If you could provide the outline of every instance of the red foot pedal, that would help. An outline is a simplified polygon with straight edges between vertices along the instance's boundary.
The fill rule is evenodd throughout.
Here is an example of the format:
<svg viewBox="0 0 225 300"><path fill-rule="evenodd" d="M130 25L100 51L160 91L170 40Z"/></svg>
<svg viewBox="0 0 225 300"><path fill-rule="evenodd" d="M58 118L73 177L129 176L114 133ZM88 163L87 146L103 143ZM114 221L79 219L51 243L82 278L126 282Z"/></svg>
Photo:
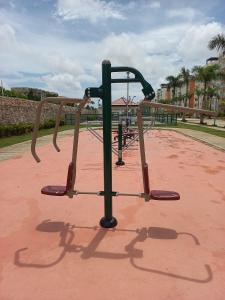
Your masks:
<svg viewBox="0 0 225 300"><path fill-rule="evenodd" d="M73 165L72 161L69 165L67 177L67 185L65 186L47 186L41 189L41 193L43 194L55 196L62 196L66 195L67 191L71 189L72 187L72 183L73 169Z"/></svg>
<svg viewBox="0 0 225 300"><path fill-rule="evenodd" d="M43 194L55 196L62 196L66 195L67 191L67 190L66 186L45 186L45 187L41 189L41 193Z"/></svg>
<svg viewBox="0 0 225 300"><path fill-rule="evenodd" d="M156 200L167 201L178 200L180 199L180 195L176 192L172 191L154 190L152 190L150 194L151 199Z"/></svg>

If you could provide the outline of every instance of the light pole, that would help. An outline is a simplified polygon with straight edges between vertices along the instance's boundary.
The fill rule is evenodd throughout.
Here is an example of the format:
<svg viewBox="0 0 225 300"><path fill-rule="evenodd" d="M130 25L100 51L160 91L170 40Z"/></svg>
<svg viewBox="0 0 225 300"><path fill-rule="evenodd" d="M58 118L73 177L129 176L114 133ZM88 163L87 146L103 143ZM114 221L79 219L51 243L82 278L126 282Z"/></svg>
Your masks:
<svg viewBox="0 0 225 300"><path fill-rule="evenodd" d="M131 103L132 106L133 101L136 96L133 96L130 103ZM134 112L131 107L131 112L133 113Z"/></svg>
<svg viewBox="0 0 225 300"><path fill-rule="evenodd" d="M126 103L127 101L126 106L126 116L128 122L128 111L129 97L129 82L127 82L127 99ZM129 76L129 71L127 71L127 79L131 78Z"/></svg>

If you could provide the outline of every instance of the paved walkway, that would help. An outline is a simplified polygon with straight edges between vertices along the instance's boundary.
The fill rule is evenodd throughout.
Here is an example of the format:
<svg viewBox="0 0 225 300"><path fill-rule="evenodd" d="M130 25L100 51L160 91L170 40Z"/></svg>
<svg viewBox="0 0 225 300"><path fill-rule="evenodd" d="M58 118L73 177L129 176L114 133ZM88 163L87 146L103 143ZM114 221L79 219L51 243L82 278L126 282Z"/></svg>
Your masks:
<svg viewBox="0 0 225 300"><path fill-rule="evenodd" d="M176 128L159 128L165 130L170 130L178 132L186 136L188 136L194 139L214 147L220 150L225 151L225 138L219 137L206 133L198 131L188 129ZM30 151L30 149L31 141L28 141L6 147L0 149L0 161L9 159L14 157L18 157L19 156L25 152ZM48 144L52 142L52 135L42 137L38 138L37 148L38 147ZM66 130L68 131L63 131L58 134L58 138L62 138L66 136L72 136L73 134L73 130Z"/></svg>
<svg viewBox="0 0 225 300"><path fill-rule="evenodd" d="M30 151L31 145L31 140L16 144L15 144L11 146L0 148L0 161L9 159L13 157L17 157L24 153L25 152ZM52 135L49 135L45 136L38 138L37 145L37 147L40 147L44 145L48 144L52 142ZM61 137L69 136L73 135L73 130L66 130L68 131L63 131L58 133L58 138L63 138Z"/></svg>
<svg viewBox="0 0 225 300"><path fill-rule="evenodd" d="M113 215L118 219L118 226L113 229L105 230L99 227L99 221L104 213L104 201L102 197L92 194L81 194L71 199L67 197L52 197L41 194L41 187L51 184L65 184L68 164L71 156L72 136L60 139L59 144L63 151L56 153L50 143L38 149L42 162L38 165L33 159L29 151L23 154L20 159L11 159L0 162L0 224L0 300L7 300L132 300L224 300L225 264L225 241L224 237L225 227L225 193L224 189L225 167L225 152L220 151L173 131L154 130L145 135L146 151L146 159L149 164L152 189L177 191L181 196L181 200L172 202L153 201L145 202L142 198L126 196L113 198ZM103 189L102 155L102 144L84 130L79 141L78 164L75 190L97 192ZM118 167L112 164L113 191L134 194L143 192L139 150L135 144L130 150L124 153L125 167ZM113 163L117 160L114 155Z"/></svg>

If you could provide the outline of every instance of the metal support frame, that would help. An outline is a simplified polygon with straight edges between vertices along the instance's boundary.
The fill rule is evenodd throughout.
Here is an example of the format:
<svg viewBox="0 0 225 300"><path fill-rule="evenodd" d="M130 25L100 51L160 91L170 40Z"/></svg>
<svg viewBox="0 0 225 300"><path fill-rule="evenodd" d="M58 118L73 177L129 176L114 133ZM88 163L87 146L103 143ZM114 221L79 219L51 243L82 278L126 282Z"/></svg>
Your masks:
<svg viewBox="0 0 225 300"><path fill-rule="evenodd" d="M142 116L142 106L147 104L154 98L155 94L150 84L145 80L140 72L134 68L124 67L111 67L110 61L105 60L102 64L102 85L98 88L90 88L86 89L84 99L72 99L61 97L55 97L47 98L41 101L38 107L31 146L31 151L36 161L40 161L35 149L40 120L42 106L46 102L52 102L60 104L56 120L56 124L53 139L53 144L57 151L60 151L56 141L60 118L63 106L68 103L76 103L77 105L73 144L72 161L69 166L66 186L47 186L42 189L43 194L55 196L63 196L68 195L71 199L74 195L83 194L97 195L104 197L104 215L100 221L100 225L105 228L111 228L117 226L117 221L112 212L112 197L119 196L131 196L145 198L146 202L151 199L156 200L178 200L181 198L177 192L154 190L150 191L148 173L148 166L146 162L144 140L144 136ZM140 149L144 191L143 193L120 193L112 190L112 141L111 102L111 83L128 83L130 82L137 82L141 83L143 92L145 99L139 106L137 114L138 134ZM76 167L80 120L81 110L88 101L90 97L97 97L103 99L103 144L104 178L104 190L97 192L80 192L74 189L76 174ZM112 79L110 75L114 72L128 72L134 75L134 77ZM118 131L119 145L119 149L122 155L122 123ZM95 135L101 142L101 140L95 131ZM122 160L122 156L118 159Z"/></svg>
<svg viewBox="0 0 225 300"><path fill-rule="evenodd" d="M105 228L109 228L117 226L117 220L113 217L112 212L112 151L111 128L111 65L110 61L105 60L102 64L102 81L103 99L102 97L103 103L103 145L104 159L103 157L104 163L104 208L105 214L100 221L100 225Z"/></svg>
<svg viewBox="0 0 225 300"><path fill-rule="evenodd" d="M103 143L103 137L97 132L96 131L96 130L91 127L87 127L87 129L96 139L102 143ZM112 152L116 155L118 156L118 150L116 149L112 146Z"/></svg>
<svg viewBox="0 0 225 300"><path fill-rule="evenodd" d="M38 107L31 148L32 154L38 163L40 160L35 149L37 137L37 132L39 127L41 111L43 104L46 102L52 101L60 104L56 122L55 130L53 138L53 143L57 151L61 151L60 150L56 142L61 113L63 105L69 103L77 103L76 118L75 123L73 144L72 161L69 166L66 186L47 186L42 189L42 193L44 194L56 196L61 196L68 195L71 199L74 195L83 194L87 194L103 196L104 198L104 215L100 221L100 225L105 228L111 228L117 226L117 221L112 212L112 196L132 196L145 198L146 202L151 199L156 200L178 200L181 198L177 192L154 190L150 191L148 173L148 166L146 162L144 143L144 138L142 114L142 107L148 103L154 98L155 94L150 84L145 80L140 72L134 68L124 67L111 67L110 61L105 60L102 64L102 85L98 88L90 88L86 89L84 99L70 99L62 97L47 98L41 101ZM139 106L137 114L140 150L143 179L144 193L123 193L112 191L112 140L111 131L112 127L111 120L111 83L123 83L138 82L142 84L145 99ZM74 189L76 174L76 167L80 120L81 110L88 101L90 97L97 97L103 99L103 138L104 190L97 192L80 192ZM111 79L111 74L114 72L129 72L135 76L134 78ZM119 150L122 154L122 126L120 126L118 134L119 142Z"/></svg>
<svg viewBox="0 0 225 300"><path fill-rule="evenodd" d="M124 152L124 151L128 150L131 145L139 139L139 134L138 134L124 146L122 151ZM151 122L143 131L143 134L147 133L154 125L155 121L153 118Z"/></svg>
<svg viewBox="0 0 225 300"><path fill-rule="evenodd" d="M100 225L105 228L111 228L117 226L117 220L113 217L112 210L112 197L114 194L112 191L112 152L111 129L111 83L122 83L137 82L141 83L142 87L143 94L145 95L145 99L149 100L153 99L155 95L154 91L149 83L147 82L139 71L133 68L127 67L111 67L110 61L106 60L102 64L102 85L98 88L87 88L85 91L85 95L88 97L97 97L103 99L103 138L104 172L104 210L105 214L100 221ZM111 74L115 72L129 72L134 75L134 78L122 78L112 79Z"/></svg>
<svg viewBox="0 0 225 300"><path fill-rule="evenodd" d="M122 139L123 137L122 138L123 131L122 124L121 120L118 125L118 162L117 160L116 165L120 166L125 165L125 163L122 159L122 141L123 143Z"/></svg>

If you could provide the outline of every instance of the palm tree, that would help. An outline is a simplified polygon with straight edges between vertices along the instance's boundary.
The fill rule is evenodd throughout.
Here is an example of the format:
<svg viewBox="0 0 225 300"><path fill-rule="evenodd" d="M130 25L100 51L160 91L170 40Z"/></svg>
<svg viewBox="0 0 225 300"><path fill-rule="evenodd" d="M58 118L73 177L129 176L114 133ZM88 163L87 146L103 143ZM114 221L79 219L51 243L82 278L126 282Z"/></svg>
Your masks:
<svg viewBox="0 0 225 300"><path fill-rule="evenodd" d="M211 50L215 49L219 52L220 50L223 54L225 51L225 35L223 34L219 34L215 36L209 41L208 46L208 48Z"/></svg>
<svg viewBox="0 0 225 300"><path fill-rule="evenodd" d="M198 88L196 88L195 91L195 93L197 97L197 101L198 105L197 103L197 108L201 108L199 106L199 101L200 95L204 94L203 93L202 89Z"/></svg>
<svg viewBox="0 0 225 300"><path fill-rule="evenodd" d="M188 93L189 83L190 77L190 73L189 69L185 69L185 67L182 67L180 73L180 78L182 78L182 79L185 84L186 89L184 106L187 106Z"/></svg>
<svg viewBox="0 0 225 300"><path fill-rule="evenodd" d="M202 108L204 109L206 108L206 104L207 88L209 83L217 78L218 78L218 72L219 66L217 64L213 65L204 67L200 66L195 66L192 70L193 73L196 79L197 80L203 83L203 93ZM203 124L203 116L201 115L200 123Z"/></svg>
<svg viewBox="0 0 225 300"><path fill-rule="evenodd" d="M216 64L214 65L204 67L200 66L195 66L192 70L193 73L196 79L197 80L203 83L203 108L206 108L206 104L205 102L207 93L206 92L208 85L211 81L217 79L218 77L218 72L219 66Z"/></svg>
<svg viewBox="0 0 225 300"><path fill-rule="evenodd" d="M179 87L181 82L180 81L180 76L175 76L169 75L171 76L166 77L167 82L168 80L168 85L171 89L172 87L172 100L175 99L176 89L178 87Z"/></svg>
<svg viewBox="0 0 225 300"><path fill-rule="evenodd" d="M186 90L185 96L184 99L184 105L186 108L187 104L187 100L191 99L190 98L188 94L189 83L190 77L190 73L189 69L187 69L184 67L182 67L179 75L182 79L185 84ZM185 117L185 113L183 113L182 120L184 122L186 121Z"/></svg>
<svg viewBox="0 0 225 300"><path fill-rule="evenodd" d="M209 105L209 109L210 111L212 107L213 97L216 97L218 100L218 96L219 96L216 88L214 87L208 87L207 89L207 93Z"/></svg>

